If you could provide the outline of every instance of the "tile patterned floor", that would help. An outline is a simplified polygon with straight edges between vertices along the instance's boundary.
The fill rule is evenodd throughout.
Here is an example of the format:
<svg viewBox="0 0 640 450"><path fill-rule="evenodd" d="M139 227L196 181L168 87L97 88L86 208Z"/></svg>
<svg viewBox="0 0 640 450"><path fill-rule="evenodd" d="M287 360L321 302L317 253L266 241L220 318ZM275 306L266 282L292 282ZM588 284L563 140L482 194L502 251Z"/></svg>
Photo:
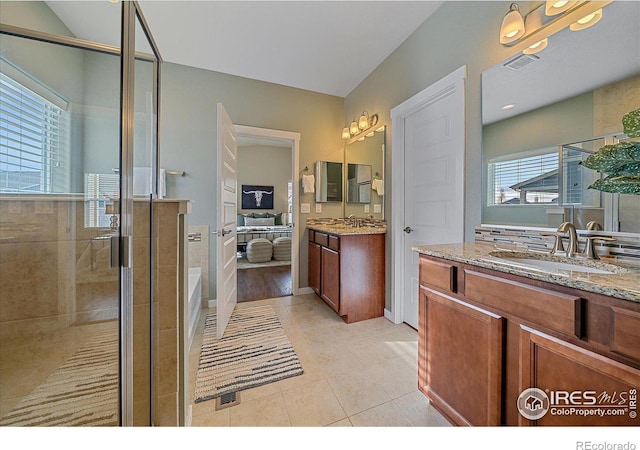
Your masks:
<svg viewBox="0 0 640 450"><path fill-rule="evenodd" d="M407 325L396 325L383 317L347 325L316 294L278 298L238 304L237 308L268 304L273 306L303 366L305 374L241 392L239 404L216 411L215 400L194 404L193 397L204 319L207 311L203 311L190 354L190 380L192 412L191 425L195 427L237 427L321 427L325 426L344 427L421 427L428 426L447 427L451 425L429 403L427 399L417 388L417 332Z"/></svg>

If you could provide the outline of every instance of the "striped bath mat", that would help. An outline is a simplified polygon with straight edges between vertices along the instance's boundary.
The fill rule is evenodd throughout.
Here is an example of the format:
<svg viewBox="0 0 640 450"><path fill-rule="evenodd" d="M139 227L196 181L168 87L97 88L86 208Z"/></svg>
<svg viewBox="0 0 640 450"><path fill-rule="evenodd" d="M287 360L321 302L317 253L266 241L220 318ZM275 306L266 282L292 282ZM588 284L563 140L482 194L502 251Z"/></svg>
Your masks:
<svg viewBox="0 0 640 450"><path fill-rule="evenodd" d="M84 346L74 356L69 359L30 394L15 406L16 407L0 420L0 426L117 426L119 422L119 396L118 389L119 379L118 374L119 364L118 353L119 349L118 338L118 330L109 330L100 332L89 338Z"/></svg>
<svg viewBox="0 0 640 450"><path fill-rule="evenodd" d="M216 314L208 314L206 318L195 389L195 402L197 403L216 398L226 394L255 387L302 374L303 370L298 358L272 306L258 306L260 307L236 308L232 314L222 339L216 339Z"/></svg>

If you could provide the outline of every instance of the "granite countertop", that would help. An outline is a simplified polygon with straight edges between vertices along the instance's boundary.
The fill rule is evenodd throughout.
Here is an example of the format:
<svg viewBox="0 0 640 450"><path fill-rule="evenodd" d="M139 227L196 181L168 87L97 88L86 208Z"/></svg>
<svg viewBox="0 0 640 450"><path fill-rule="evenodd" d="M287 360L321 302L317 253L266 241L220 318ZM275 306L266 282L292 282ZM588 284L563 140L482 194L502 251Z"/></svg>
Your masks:
<svg viewBox="0 0 640 450"><path fill-rule="evenodd" d="M377 227L369 226L353 227L349 225L339 224L307 224L308 229L331 234L338 235L355 235L378 234L386 234L386 227Z"/></svg>
<svg viewBox="0 0 640 450"><path fill-rule="evenodd" d="M640 263L631 262L614 258L603 258L597 261L587 260L583 257L566 258L530 251L524 253L521 247L484 242L468 242L470 243L416 246L411 249L422 254L512 274L605 295L635 302L640 302ZM500 256L507 256L512 252L516 252L519 257L528 257L538 260L542 260L571 263L575 263L592 268L615 272L610 274L582 272L565 270L558 270L553 273L515 265L500 259Z"/></svg>

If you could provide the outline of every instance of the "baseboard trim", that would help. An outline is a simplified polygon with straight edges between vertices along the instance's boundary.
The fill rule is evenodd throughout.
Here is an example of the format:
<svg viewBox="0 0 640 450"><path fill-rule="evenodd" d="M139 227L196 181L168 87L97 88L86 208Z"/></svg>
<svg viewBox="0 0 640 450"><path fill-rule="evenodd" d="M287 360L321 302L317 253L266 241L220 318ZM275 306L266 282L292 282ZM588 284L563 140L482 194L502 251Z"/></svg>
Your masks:
<svg viewBox="0 0 640 450"><path fill-rule="evenodd" d="M393 323L397 324L402 322L395 322L395 315L389 310L385 308L384 311L384 317L389 320Z"/></svg>
<svg viewBox="0 0 640 450"><path fill-rule="evenodd" d="M216 308L217 306L217 299L207 299L202 301L202 305L204 309Z"/></svg>
<svg viewBox="0 0 640 450"><path fill-rule="evenodd" d="M294 295L302 295L313 294L315 291L310 287L302 287L304 288L299 288L297 293Z"/></svg>

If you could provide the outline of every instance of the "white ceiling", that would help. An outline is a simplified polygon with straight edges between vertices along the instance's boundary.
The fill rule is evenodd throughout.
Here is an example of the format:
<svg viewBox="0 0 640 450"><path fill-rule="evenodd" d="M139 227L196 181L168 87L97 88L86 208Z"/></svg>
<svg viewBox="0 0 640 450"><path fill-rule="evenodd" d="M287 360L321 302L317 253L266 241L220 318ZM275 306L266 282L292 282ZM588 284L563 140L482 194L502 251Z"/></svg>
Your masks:
<svg viewBox="0 0 640 450"><path fill-rule="evenodd" d="M347 96L358 85L441 5L442 1L153 1L141 0L139 2L164 61L171 62L343 97ZM119 6L103 1L47 1L48 5L78 38L119 46Z"/></svg>
<svg viewBox="0 0 640 450"><path fill-rule="evenodd" d="M487 124L587 92L599 87L640 74L640 1L615 1L604 8L602 19L592 27L578 32L573 32L567 28L550 37L548 47L534 56L540 57L517 71L503 66L503 62L483 72L482 81L483 123ZM504 111L500 108L507 104L516 104L512 110ZM507 59L512 61L515 56Z"/></svg>

